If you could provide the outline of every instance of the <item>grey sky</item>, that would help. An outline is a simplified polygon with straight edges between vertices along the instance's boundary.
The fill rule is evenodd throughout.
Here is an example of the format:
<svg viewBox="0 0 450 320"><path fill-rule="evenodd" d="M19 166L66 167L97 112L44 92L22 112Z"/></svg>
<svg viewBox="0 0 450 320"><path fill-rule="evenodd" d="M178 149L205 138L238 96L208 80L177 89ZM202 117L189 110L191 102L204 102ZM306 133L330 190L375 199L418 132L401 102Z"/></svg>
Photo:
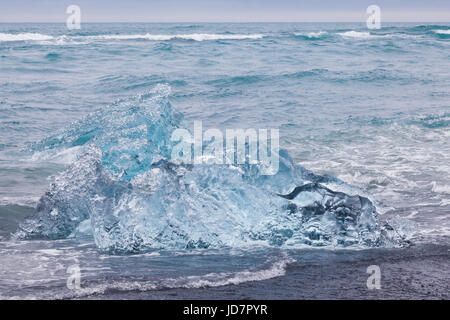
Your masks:
<svg viewBox="0 0 450 320"><path fill-rule="evenodd" d="M367 16L365 10L371 3L381 6L382 21L386 22L390 21L441 22L450 22L450 0L444 0L349 0L189 0L129 0L125 1L103 0L0 0L0 22L65 22L67 17L66 11L67 5L74 4L80 6L83 22L237 22L270 21L296 21L300 22L345 21L365 21Z"/></svg>

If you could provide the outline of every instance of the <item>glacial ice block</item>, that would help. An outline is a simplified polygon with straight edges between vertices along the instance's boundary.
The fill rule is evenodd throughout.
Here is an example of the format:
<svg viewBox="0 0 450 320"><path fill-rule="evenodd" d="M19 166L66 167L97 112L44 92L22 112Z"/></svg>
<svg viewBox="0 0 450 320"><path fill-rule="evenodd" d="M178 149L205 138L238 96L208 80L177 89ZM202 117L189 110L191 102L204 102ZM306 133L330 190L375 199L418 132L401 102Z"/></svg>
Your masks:
<svg viewBox="0 0 450 320"><path fill-rule="evenodd" d="M173 249L239 247L258 245L284 246L288 247L301 245L322 246L371 246L398 245L402 239L381 224L373 201L362 191L332 177L317 175L295 164L284 149L279 152L279 170L275 175L267 176L259 174L258 165L185 164L169 158L171 147L170 135L180 124L173 112L168 99L169 89L159 85L152 93L114 105L110 109L97 112L74 124L67 130L38 144L38 150L63 149L81 145L83 151L75 162L55 178L49 189L41 198L34 215L23 222L14 237L18 239L60 239L71 235L82 221L90 219L94 240L102 251L117 253L140 252L157 249Z"/></svg>

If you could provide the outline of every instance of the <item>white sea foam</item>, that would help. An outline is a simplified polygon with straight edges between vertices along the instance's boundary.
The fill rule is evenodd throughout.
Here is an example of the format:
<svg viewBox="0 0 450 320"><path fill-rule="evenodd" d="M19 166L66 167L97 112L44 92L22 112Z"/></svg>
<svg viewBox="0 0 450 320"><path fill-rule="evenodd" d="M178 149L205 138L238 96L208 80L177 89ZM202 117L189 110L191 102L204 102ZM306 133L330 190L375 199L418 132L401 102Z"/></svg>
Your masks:
<svg viewBox="0 0 450 320"><path fill-rule="evenodd" d="M443 193L450 194L450 185L444 185L446 184L441 185L439 184L435 181L434 181L431 183L432 187L432 191L436 193Z"/></svg>
<svg viewBox="0 0 450 320"><path fill-rule="evenodd" d="M438 29L440 30L434 30L435 33L440 34L445 34L450 35L450 29L446 30Z"/></svg>
<svg viewBox="0 0 450 320"><path fill-rule="evenodd" d="M1 197L0 200L0 206L14 205L25 206L34 207L38 201L39 200L39 196L10 196L6 197Z"/></svg>
<svg viewBox="0 0 450 320"><path fill-rule="evenodd" d="M260 39L265 36L261 34L200 34L197 33L193 34L177 34L173 35L155 34L148 34L139 34L117 35L104 35L88 36L83 38L95 39L116 40L136 40L141 39L157 41L166 41L176 39L193 40L197 41L214 40L233 40L256 39Z"/></svg>
<svg viewBox="0 0 450 320"><path fill-rule="evenodd" d="M325 31L320 31L318 32L299 33L293 33L297 36L302 36L313 39L314 38L319 38L327 34L329 34Z"/></svg>
<svg viewBox="0 0 450 320"><path fill-rule="evenodd" d="M189 289L193 288L216 287L230 285L236 285L247 282L259 281L266 280L285 275L287 265L296 261L285 254L280 260L274 262L267 268L259 270L247 270L236 272L210 273L199 276L191 276L175 278L170 278L156 282L154 281L113 281L91 286L83 287L73 292L73 296L57 296L52 298L63 299L77 297L81 297L98 294L103 294L108 291L112 290L125 291L147 291L163 289L188 288Z"/></svg>
<svg viewBox="0 0 450 320"><path fill-rule="evenodd" d="M203 34L199 33L189 34L148 34L150 33L142 34L119 34L111 35L103 34L105 35L82 36L70 36L64 35L55 37L48 35L36 33L22 33L18 34L0 33L0 42L27 41L43 41L43 44L51 44L60 45L73 44L86 43L86 40L90 41L95 40L137 40L166 41L178 39L201 41L212 40L233 40L260 39L265 36L262 34Z"/></svg>
<svg viewBox="0 0 450 320"><path fill-rule="evenodd" d="M274 262L269 268L255 271L253 270L246 270L232 274L222 273L212 273L205 276L192 276L186 278L187 282L181 287L190 288L215 287L229 285L237 285L246 282L266 280L285 275L287 266L289 263L296 262L292 258L285 256L281 260Z"/></svg>
<svg viewBox="0 0 450 320"><path fill-rule="evenodd" d="M22 33L18 34L0 33L0 42L24 41L36 41L49 40L53 39L53 36L36 33Z"/></svg>
<svg viewBox="0 0 450 320"><path fill-rule="evenodd" d="M367 39L373 37L369 32L359 32L355 31L351 30L353 31L342 32L344 33L337 33L340 35L345 37L358 38L363 39Z"/></svg>
<svg viewBox="0 0 450 320"><path fill-rule="evenodd" d="M70 148L59 151L52 150L38 151L34 152L32 156L30 157L30 161L43 162L41 161L49 162L66 165L74 162L83 149L83 146L76 146Z"/></svg>
<svg viewBox="0 0 450 320"><path fill-rule="evenodd" d="M414 35L401 33L379 34L373 34L369 32L360 32L352 30L352 31L343 32L341 33L336 33L339 35L346 38L365 39L373 39L394 38L405 38L403 39L412 38L416 38L420 36L418 35Z"/></svg>
<svg viewBox="0 0 450 320"><path fill-rule="evenodd" d="M229 285L237 285L248 282L260 281L267 280L285 275L287 266L296 261L285 253L280 257L272 262L267 261L266 267L259 269L251 269L235 272L215 272L202 275L189 276L185 276L155 280L142 281L128 280L113 280L100 283L90 283L82 282L81 288L70 292L60 292L50 293L50 295L38 296L33 295L20 297L27 300L40 298L63 299L105 294L109 291L138 291L142 292L155 290L168 289L185 288L190 289L194 288L217 287ZM59 255L61 250L51 249L41 249L39 252L39 259L42 262L38 269L49 268L53 260L42 259L43 257ZM90 270L102 270L105 268L89 268L83 267L83 271ZM6 296L2 299L14 299L18 297L10 296ZM64 280L55 275L54 280ZM36 281L45 283L48 279ZM34 278L30 282L37 283ZM61 264L58 268L64 268Z"/></svg>

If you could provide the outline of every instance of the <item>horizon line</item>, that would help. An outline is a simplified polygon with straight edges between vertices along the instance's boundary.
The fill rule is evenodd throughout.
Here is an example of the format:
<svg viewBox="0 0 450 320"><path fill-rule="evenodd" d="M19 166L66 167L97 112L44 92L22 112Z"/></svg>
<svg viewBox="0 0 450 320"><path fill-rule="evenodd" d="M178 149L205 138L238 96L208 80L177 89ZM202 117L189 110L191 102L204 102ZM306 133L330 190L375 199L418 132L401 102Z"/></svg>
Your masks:
<svg viewBox="0 0 450 320"><path fill-rule="evenodd" d="M91 23L161 23L165 23L169 24L174 23L218 23L216 24L223 23L361 23L365 25L366 21L321 21L316 21L87 21L81 22L82 24ZM0 24L17 23L42 23L63 24L67 23L64 21L12 21L6 22L0 21ZM441 23L450 24L450 21L396 21L385 21L381 23Z"/></svg>

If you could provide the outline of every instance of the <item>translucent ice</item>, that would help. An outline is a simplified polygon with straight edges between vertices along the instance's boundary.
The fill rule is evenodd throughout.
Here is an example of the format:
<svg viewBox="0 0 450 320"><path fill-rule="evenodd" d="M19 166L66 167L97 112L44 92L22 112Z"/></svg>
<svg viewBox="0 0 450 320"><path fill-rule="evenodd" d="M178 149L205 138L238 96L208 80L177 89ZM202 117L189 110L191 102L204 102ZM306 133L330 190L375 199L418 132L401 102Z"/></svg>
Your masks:
<svg viewBox="0 0 450 320"><path fill-rule="evenodd" d="M168 100L169 89L165 86L158 86L153 92L115 105L108 109L95 113L76 123L63 133L42 142L35 147L40 150L68 148L81 145L83 151L76 161L57 177L37 206L34 216L23 222L14 236L19 239L45 238L58 239L73 235L81 222L90 219L91 228L97 247L108 252L140 252L153 249L165 249L239 247L257 244L280 246L310 245L315 246L377 246L398 244L402 237L393 235L389 227L381 226L373 201L362 191L332 177L316 175L302 167L296 166L285 151L280 152L280 163L278 173L271 176L260 175L258 165L185 164L169 159L171 149L170 134L181 124L174 115Z"/></svg>
<svg viewBox="0 0 450 320"><path fill-rule="evenodd" d="M34 150L41 151L56 149L69 148L86 145L94 145L100 148L102 155L102 165L106 167L110 173L123 179L129 180L136 174L147 170L156 157L169 157L169 139L174 128L178 127L182 115L174 113L167 98L170 92L170 87L163 85L159 85L153 91L128 100L120 101L105 109L89 114L82 120L74 123L66 130L42 141L34 146Z"/></svg>

